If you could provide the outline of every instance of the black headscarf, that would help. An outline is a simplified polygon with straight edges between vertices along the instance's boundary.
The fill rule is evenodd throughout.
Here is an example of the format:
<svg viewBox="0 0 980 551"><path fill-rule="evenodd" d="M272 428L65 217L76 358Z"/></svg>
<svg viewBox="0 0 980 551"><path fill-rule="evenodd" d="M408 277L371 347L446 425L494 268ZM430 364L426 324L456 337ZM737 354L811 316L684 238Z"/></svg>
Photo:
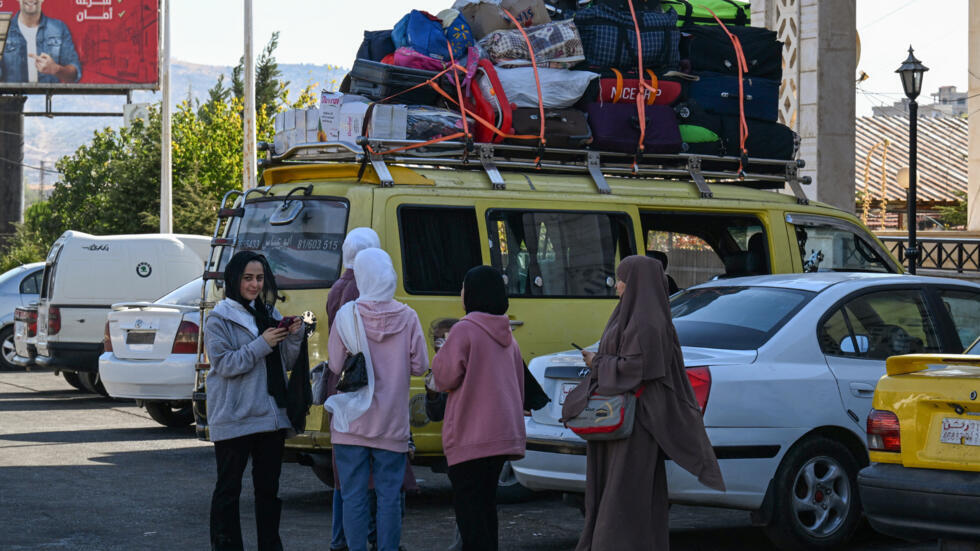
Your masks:
<svg viewBox="0 0 980 551"><path fill-rule="evenodd" d="M505 315L509 307L506 289L503 279L499 271L492 267L483 265L471 268L465 275L463 283L464 295L464 308L467 314L476 311L496 315Z"/></svg>
<svg viewBox="0 0 980 551"><path fill-rule="evenodd" d="M238 251L229 261L224 270L225 296L241 304L253 316L260 336L266 329L276 326L277 322L271 314L278 296L278 291L271 268L264 255L251 251ZM283 373L282 359L278 343L265 358L268 393L274 398L278 407L286 408L288 404L286 383ZM254 301L254 306L241 295L240 284L247 265L252 262L259 262L262 266L264 274L263 288Z"/></svg>

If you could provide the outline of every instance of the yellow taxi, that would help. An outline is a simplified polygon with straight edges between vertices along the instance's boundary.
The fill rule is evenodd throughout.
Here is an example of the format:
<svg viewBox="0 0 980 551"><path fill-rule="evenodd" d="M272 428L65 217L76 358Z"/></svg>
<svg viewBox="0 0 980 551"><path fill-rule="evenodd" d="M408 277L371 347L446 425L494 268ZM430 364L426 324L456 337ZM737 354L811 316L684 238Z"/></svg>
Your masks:
<svg viewBox="0 0 980 551"><path fill-rule="evenodd" d="M862 502L871 525L881 533L909 539L940 539L941 549L960 541L980 541L980 392L980 346L976 342L962 355L910 355L890 357L887 361L887 373L878 383L867 423L868 443L871 465L860 471L858 481Z"/></svg>

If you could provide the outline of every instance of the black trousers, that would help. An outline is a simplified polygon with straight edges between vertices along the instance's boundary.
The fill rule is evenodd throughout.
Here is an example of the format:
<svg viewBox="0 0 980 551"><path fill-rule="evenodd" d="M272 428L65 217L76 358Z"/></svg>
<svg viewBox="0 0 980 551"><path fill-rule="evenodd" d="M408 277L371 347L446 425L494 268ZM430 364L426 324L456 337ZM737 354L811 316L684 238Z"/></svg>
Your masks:
<svg viewBox="0 0 980 551"><path fill-rule="evenodd" d="M282 501L278 498L278 491L284 445L284 432L278 431L252 434L232 439L215 442L215 451L217 467L217 479L211 503L210 524L211 547L213 551L243 551L243 545L240 521L239 505L243 475L250 456L252 460L252 477L254 489L256 527L259 551L280 551L282 547L279 535L279 526Z"/></svg>
<svg viewBox="0 0 980 551"><path fill-rule="evenodd" d="M504 456L494 456L467 461L448 467L448 475L453 488L453 500L457 523L462 539L462 551L498 551L498 532L496 502L496 493L499 477L505 460Z"/></svg>

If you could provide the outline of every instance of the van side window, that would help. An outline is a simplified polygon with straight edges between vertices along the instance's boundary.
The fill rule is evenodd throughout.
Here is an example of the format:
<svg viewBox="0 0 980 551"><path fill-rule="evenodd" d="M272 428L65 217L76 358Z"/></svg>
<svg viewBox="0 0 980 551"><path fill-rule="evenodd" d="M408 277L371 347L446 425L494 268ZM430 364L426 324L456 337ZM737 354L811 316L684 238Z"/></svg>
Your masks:
<svg viewBox="0 0 980 551"><path fill-rule="evenodd" d="M771 274L770 254L766 229L757 217L749 215L699 214L675 212L641 212L641 221L646 238L646 255L667 261L666 272L675 282L679 289L683 289L716 278Z"/></svg>
<svg viewBox="0 0 980 551"><path fill-rule="evenodd" d="M580 297L615 297L615 266L618 260L633 253L635 249L630 216L625 214L613 213L538 211L490 210L487 215L491 263L504 274L509 294L513 296Z"/></svg>
<svg viewBox="0 0 980 551"><path fill-rule="evenodd" d="M479 245L479 236L476 214L473 208L402 206L398 210L400 232L401 236L404 286L408 293L419 294L459 295L466 272L471 268L483 263Z"/></svg>
<svg viewBox="0 0 980 551"><path fill-rule="evenodd" d="M786 221L793 227L803 265L803 272L838 271L853 271L895 273L899 271L891 259L863 229L844 220L812 215L786 214Z"/></svg>

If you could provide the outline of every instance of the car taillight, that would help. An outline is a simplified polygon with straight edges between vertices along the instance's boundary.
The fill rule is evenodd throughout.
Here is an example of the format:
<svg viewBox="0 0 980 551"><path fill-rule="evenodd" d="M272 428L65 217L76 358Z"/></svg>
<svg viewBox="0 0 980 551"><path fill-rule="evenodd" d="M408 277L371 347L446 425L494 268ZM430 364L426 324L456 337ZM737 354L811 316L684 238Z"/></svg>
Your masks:
<svg viewBox="0 0 980 551"><path fill-rule="evenodd" d="M27 316L27 337L35 337L37 333L37 320L38 314L36 309L28 311Z"/></svg>
<svg viewBox="0 0 980 551"><path fill-rule="evenodd" d="M708 367L693 367L685 369L694 392L695 396L702 413L705 411L710 391L711 383L711 375Z"/></svg>
<svg viewBox="0 0 980 551"><path fill-rule="evenodd" d="M900 425L898 417L894 412L883 410L876 410L872 409L867 418L867 437L869 450L874 451L897 452L901 451Z"/></svg>
<svg viewBox="0 0 980 551"><path fill-rule="evenodd" d="M110 334L109 325L108 320L105 325L104 334L103 344L104 352L111 352L113 351Z"/></svg>
<svg viewBox="0 0 980 551"><path fill-rule="evenodd" d="M60 332L61 326L60 308L56 307L49 307L48 315L47 334L50 335L54 335Z"/></svg>
<svg viewBox="0 0 980 551"><path fill-rule="evenodd" d="M188 321L182 321L177 332L172 349L172 353L177 354L197 354L197 347L199 330L199 326L195 323Z"/></svg>

